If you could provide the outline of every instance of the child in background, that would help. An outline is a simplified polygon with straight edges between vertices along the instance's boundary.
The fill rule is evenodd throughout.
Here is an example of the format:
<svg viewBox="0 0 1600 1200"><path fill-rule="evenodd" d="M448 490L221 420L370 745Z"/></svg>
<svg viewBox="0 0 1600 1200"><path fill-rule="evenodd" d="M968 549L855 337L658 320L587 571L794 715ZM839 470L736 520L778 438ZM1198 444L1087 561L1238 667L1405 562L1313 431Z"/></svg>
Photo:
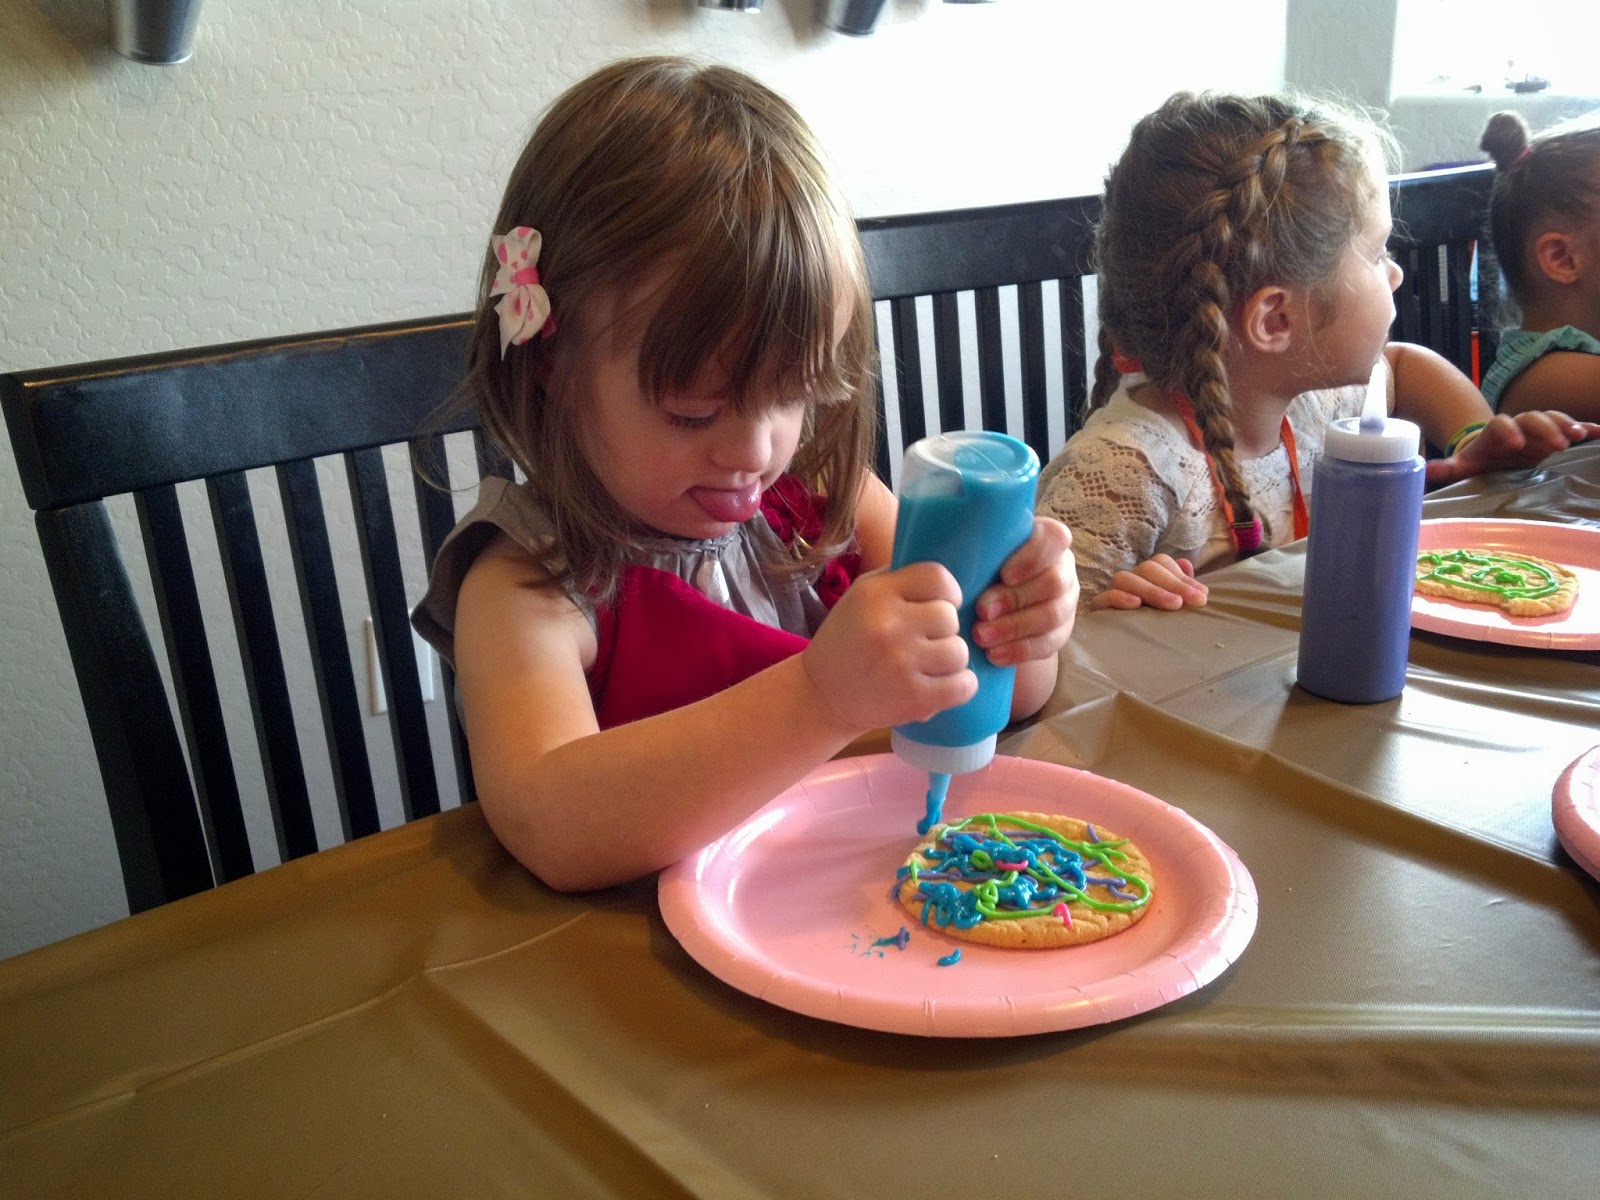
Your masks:
<svg viewBox="0 0 1600 1200"><path fill-rule="evenodd" d="M1480 143L1495 161L1497 172L1490 204L1490 230L1495 253L1521 326L1503 331L1496 358L1483 380L1483 393L1497 412L1514 413L1554 406L1586 420L1600 420L1600 124L1556 128L1530 141L1528 126L1519 114L1501 111L1490 119Z"/></svg>
<svg viewBox="0 0 1600 1200"><path fill-rule="evenodd" d="M958 629L959 588L945 568L926 562L888 572L896 500L869 468L875 435L872 311L856 229L801 118L787 103L742 72L652 57L605 67L559 98L531 136L506 189L485 266L465 385L489 432L528 476L522 485L491 478L441 551L414 624L455 668L479 800L495 835L535 874L562 890L609 885L664 866L714 839L866 731L926 717L970 698L977 688ZM995 663L1018 667L1013 715L1031 714L1048 698L1077 603L1069 534L1058 522L1042 519L979 602L974 635Z"/></svg>
<svg viewBox="0 0 1600 1200"><path fill-rule="evenodd" d="M1088 421L1044 470L1039 509L1071 527L1085 607L1203 606L1208 592L1194 572L1305 535L1312 470L1330 420L1360 413L1367 381L1380 354L1389 364L1391 410L1416 422L1445 456L1427 467L1433 485L1500 468L1529 465L1587 435L1585 427L1556 412L1494 417L1470 380L1430 349L1386 342L1401 272L1385 248L1392 226L1380 133L1366 120L1284 98L1178 94L1136 124L1128 147L1108 176L1096 246L1101 343Z"/></svg>

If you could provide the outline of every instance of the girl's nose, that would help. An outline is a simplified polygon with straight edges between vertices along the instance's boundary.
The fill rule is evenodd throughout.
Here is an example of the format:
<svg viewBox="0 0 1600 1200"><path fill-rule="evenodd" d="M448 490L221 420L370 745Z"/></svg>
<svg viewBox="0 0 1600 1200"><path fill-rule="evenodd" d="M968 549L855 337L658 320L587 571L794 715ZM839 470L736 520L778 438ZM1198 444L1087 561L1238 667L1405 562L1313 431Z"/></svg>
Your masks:
<svg viewBox="0 0 1600 1200"><path fill-rule="evenodd" d="M718 424L718 434L713 447L713 460L719 468L746 473L759 474L765 471L771 459L773 443L773 423L770 414L742 414L730 412Z"/></svg>
<svg viewBox="0 0 1600 1200"><path fill-rule="evenodd" d="M1400 264L1392 258L1389 262L1389 269L1390 285L1391 291L1397 290L1404 278L1404 270Z"/></svg>

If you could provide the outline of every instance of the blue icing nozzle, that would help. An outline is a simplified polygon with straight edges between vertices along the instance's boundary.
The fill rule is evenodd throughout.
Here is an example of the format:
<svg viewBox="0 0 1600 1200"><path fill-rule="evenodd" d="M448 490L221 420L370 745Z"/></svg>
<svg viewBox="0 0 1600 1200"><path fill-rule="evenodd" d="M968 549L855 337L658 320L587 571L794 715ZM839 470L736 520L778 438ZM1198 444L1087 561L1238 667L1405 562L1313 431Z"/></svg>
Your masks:
<svg viewBox="0 0 1600 1200"><path fill-rule="evenodd" d="M929 772L929 786L926 796L926 812L924 817L917 825L917 832L921 835L927 835L932 828L942 820L942 812L951 779L949 773Z"/></svg>

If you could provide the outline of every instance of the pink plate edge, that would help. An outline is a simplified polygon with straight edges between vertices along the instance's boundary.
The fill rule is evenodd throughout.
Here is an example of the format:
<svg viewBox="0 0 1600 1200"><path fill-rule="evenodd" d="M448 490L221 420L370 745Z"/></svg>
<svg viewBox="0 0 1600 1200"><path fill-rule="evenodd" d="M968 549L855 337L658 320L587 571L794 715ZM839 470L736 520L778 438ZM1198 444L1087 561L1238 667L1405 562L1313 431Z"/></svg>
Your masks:
<svg viewBox="0 0 1600 1200"><path fill-rule="evenodd" d="M1552 805L1553 822L1559 839L1570 856L1591 876L1600 879L1600 745L1579 756L1564 770L1554 787Z"/></svg>
<svg viewBox="0 0 1600 1200"><path fill-rule="evenodd" d="M999 1037L1063 1031L1119 1020L1162 1006L1205 987L1241 956L1257 929L1259 898L1252 876L1236 852L1209 829L1183 810L1106 776L1092 777L1168 818L1181 821L1214 858L1219 881L1226 880L1226 890L1207 896L1174 943L1131 971L1100 981L1093 995L1076 985L1018 1000L1003 996L988 1014L974 1013L970 1004L936 1003L929 999L893 1007L875 1003L852 1008L840 988L738 956L701 921L697 877L701 864L771 810L793 800L810 785L859 774L867 785L864 803L872 804L870 783L876 762L899 762L892 755L882 754L829 761L727 834L660 873L657 897L665 925L688 954L715 977L747 994L801 1014L876 1031L924 1036ZM1013 772L1082 775L1093 773L1037 760L1013 758L995 764Z"/></svg>

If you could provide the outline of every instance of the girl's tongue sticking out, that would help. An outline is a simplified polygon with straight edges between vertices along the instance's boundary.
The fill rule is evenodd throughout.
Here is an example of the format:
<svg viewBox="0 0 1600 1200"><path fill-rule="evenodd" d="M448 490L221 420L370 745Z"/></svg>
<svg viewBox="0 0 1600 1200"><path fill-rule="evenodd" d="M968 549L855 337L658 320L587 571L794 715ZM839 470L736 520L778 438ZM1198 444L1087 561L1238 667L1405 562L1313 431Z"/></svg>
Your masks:
<svg viewBox="0 0 1600 1200"><path fill-rule="evenodd" d="M762 486L759 480L741 488L725 489L706 487L694 487L689 490L689 494L707 516L715 521L733 524L741 524L755 515L759 510Z"/></svg>

